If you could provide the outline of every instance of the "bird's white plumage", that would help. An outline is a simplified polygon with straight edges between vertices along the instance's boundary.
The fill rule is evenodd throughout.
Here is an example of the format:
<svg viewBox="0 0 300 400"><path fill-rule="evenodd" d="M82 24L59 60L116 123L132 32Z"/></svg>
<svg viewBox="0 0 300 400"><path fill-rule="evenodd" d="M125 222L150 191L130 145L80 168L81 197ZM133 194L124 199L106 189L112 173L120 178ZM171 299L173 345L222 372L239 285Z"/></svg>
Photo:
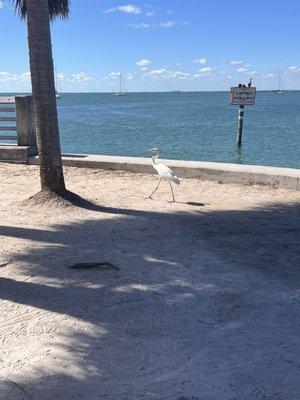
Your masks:
<svg viewBox="0 0 300 400"><path fill-rule="evenodd" d="M157 156L153 156L152 159L152 164L154 168L155 168L159 175L162 179L170 181L178 185L180 184L180 180L176 175L170 168L165 165L161 163L157 163L155 159L156 157Z"/></svg>
<svg viewBox="0 0 300 400"><path fill-rule="evenodd" d="M180 180L172 170L161 162L157 162L158 154L158 148L153 148L148 150L152 152L152 164L153 168L157 171L160 178L157 186L152 193L147 197L152 199L152 195L156 192L162 180L164 180L168 182L169 183L172 194L172 202L175 202L175 198L172 186L171 182L172 183L174 183L178 185L180 184Z"/></svg>

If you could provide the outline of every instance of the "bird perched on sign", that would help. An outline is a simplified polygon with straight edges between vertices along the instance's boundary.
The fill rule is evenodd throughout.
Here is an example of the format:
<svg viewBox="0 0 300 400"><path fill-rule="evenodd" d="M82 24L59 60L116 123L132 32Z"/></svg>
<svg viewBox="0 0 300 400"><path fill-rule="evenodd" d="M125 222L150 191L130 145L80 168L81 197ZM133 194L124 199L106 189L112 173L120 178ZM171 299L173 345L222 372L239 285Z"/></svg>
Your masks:
<svg viewBox="0 0 300 400"><path fill-rule="evenodd" d="M248 85L249 89L252 85L252 78L250 78Z"/></svg>
<svg viewBox="0 0 300 400"><path fill-rule="evenodd" d="M157 162L159 150L158 148L154 148L147 150L152 153L152 164L153 168L158 172L159 178L158 184L154 190L148 197L148 198L152 199L152 195L156 192L162 180L164 180L168 182L170 186L172 194L172 202L175 202L175 198L173 190L172 183L174 183L178 186L180 184L180 180L172 170L161 162Z"/></svg>

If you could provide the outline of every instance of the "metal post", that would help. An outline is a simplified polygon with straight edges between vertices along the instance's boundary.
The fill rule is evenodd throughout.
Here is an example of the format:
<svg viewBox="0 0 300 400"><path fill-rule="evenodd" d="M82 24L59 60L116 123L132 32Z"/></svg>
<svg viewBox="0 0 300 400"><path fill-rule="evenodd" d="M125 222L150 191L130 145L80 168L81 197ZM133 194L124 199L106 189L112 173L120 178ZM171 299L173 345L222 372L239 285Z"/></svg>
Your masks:
<svg viewBox="0 0 300 400"><path fill-rule="evenodd" d="M240 105L239 107L238 122L238 129L237 142L237 146L240 147L241 147L242 139L243 121L244 117L244 105Z"/></svg>

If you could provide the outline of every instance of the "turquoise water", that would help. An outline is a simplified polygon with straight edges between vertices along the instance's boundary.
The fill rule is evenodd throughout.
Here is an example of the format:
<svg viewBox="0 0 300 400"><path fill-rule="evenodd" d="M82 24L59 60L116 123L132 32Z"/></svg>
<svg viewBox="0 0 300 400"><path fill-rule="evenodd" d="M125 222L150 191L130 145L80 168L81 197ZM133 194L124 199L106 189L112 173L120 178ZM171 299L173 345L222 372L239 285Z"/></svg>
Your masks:
<svg viewBox="0 0 300 400"><path fill-rule="evenodd" d="M144 150L153 147L159 147L163 158L269 165L300 168L300 90L277 95L266 92L258 92L255 106L245 107L245 115L242 150L238 151L235 146L238 107L228 105L228 92L162 93L131 93L124 97L114 96L110 94L63 94L58 103L62 148L63 152L137 156L149 156Z"/></svg>
<svg viewBox="0 0 300 400"><path fill-rule="evenodd" d="M269 165L300 168L300 91L293 91L278 95L267 92L258 92L255 106L245 107L245 115L242 150L238 151L235 144L236 136L238 107L228 105L228 92L158 93L131 93L123 97L97 93L83 94L63 94L58 103L62 152L136 156L149 156L144 150L153 147L159 147L163 158Z"/></svg>

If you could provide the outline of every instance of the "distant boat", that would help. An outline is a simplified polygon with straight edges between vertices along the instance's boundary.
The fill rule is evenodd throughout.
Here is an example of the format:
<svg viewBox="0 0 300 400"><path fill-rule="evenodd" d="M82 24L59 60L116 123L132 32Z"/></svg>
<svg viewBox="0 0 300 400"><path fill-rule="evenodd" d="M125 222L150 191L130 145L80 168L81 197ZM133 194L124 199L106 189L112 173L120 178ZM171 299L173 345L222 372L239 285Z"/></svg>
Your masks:
<svg viewBox="0 0 300 400"><path fill-rule="evenodd" d="M275 94L280 94L284 93L284 92L281 76L280 72L279 70L278 77L278 89L272 90L272 93Z"/></svg>
<svg viewBox="0 0 300 400"><path fill-rule="evenodd" d="M122 75L120 72L119 77L119 91L114 93L115 96L126 96L127 94L127 92L124 80L122 77Z"/></svg>
<svg viewBox="0 0 300 400"><path fill-rule="evenodd" d="M61 99L61 96L59 92L58 93L58 89L61 93L61 88L60 84L59 79L56 68L55 69L55 86L56 90L55 91L55 95L57 99Z"/></svg>

